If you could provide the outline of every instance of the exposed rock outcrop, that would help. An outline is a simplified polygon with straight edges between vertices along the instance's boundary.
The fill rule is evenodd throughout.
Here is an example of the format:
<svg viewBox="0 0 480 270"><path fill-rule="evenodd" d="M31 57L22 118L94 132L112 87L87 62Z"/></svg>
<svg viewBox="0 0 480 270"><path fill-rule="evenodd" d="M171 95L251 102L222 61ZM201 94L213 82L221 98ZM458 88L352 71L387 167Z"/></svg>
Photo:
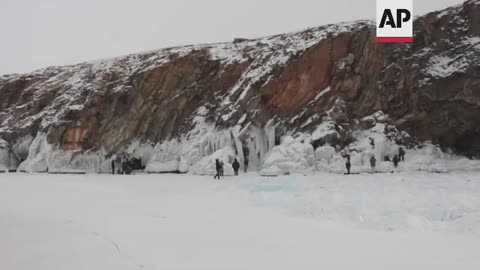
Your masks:
<svg viewBox="0 0 480 270"><path fill-rule="evenodd" d="M375 42L375 30L372 22L364 21L319 27L300 32L253 40L238 40L232 43L179 47L64 67L52 67L21 75L0 76L0 135L18 163L26 159L25 153L14 150L13 146L44 133L45 141L56 151L77 151L83 157L89 153L99 153L101 158L125 151L134 141L152 145L173 140L189 140L203 132L207 125L218 131L234 128L238 141L234 147L237 155L262 160L268 150L280 142L280 135L297 132L312 133L320 124L330 121L339 133L334 136L317 138L311 142L315 148L328 142L344 147L351 141L350 131L363 125L368 125L368 121L357 121L381 111L388 116L387 122L408 133L419 142L427 140L463 154L476 155L480 152L480 0L470 0L459 6L426 15L414 21L415 39L414 44L379 44ZM197 160L218 150L221 145L213 147L199 146ZM256 153L244 153L247 145L254 142ZM173 164L181 163L182 155L177 153ZM264 131L268 124L273 127L273 132ZM204 126L198 127L199 116ZM191 165L192 160L183 161Z"/></svg>

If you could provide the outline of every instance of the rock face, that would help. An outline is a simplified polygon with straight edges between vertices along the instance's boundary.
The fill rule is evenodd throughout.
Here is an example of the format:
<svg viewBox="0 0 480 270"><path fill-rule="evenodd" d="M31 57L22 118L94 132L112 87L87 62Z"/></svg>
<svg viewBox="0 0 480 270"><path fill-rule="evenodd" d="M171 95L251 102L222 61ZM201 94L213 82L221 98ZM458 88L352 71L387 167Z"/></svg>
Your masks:
<svg viewBox="0 0 480 270"><path fill-rule="evenodd" d="M332 123L338 134L334 139L313 138L311 143L315 148L328 142L341 148L349 144L349 131L369 124L368 121L357 121L381 111L388 116L385 121L408 133L417 141L428 140L463 154L478 155L480 151L480 0L470 0L459 6L426 15L414 21L415 39L414 44L376 44L374 22L364 21L315 28L300 32L253 40L239 39L232 43L179 47L64 67L52 67L21 75L0 76L0 137L15 155L16 164L30 157L25 144L42 135L47 143L56 151L76 151L82 154L95 153L102 159L125 151L135 142L152 147L157 143L187 140L199 135L208 126L217 131L232 130L230 136L237 135L236 154L261 160L272 147L279 144L281 134L312 133L321 124ZM210 141L196 150L197 160L218 150ZM264 149L259 151L260 139L265 141ZM184 161L179 153L177 163L194 161ZM246 147L254 141L254 147ZM269 126L273 133L267 132Z"/></svg>

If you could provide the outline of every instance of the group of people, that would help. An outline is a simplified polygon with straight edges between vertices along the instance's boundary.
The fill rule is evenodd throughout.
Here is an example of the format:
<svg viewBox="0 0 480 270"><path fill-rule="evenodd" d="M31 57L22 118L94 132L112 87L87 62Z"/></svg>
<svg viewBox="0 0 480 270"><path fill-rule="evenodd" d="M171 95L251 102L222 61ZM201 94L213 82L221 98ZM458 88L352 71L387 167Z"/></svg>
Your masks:
<svg viewBox="0 0 480 270"><path fill-rule="evenodd" d="M404 162L405 160L405 151L401 146L399 149L399 153L393 157L392 161L395 168L397 168L400 162ZM346 157L347 159L346 164L347 174L350 174L351 172L351 166L350 155L347 155ZM373 172L375 169L377 160L376 160L375 156L372 156L370 159L370 165ZM390 162L391 161L389 156L385 156L384 161Z"/></svg>
<svg viewBox="0 0 480 270"><path fill-rule="evenodd" d="M124 174L128 175L132 174L133 171L136 170L144 169L144 166L142 164L142 159L140 158L130 158L125 155L123 157L117 156L118 157L112 159L111 164L112 174Z"/></svg>
<svg viewBox="0 0 480 270"><path fill-rule="evenodd" d="M122 155L112 159L111 166L112 174L125 174L129 175L135 170L139 170L144 169L141 158L130 158L126 155ZM405 150L400 147L397 155L395 155L391 161L389 156L385 156L383 160L388 162L392 161L395 168L397 168L400 162L405 161ZM216 173L213 179L219 179L224 176L224 162L216 158L215 165ZM235 158L231 165L233 169L235 177L239 175L240 163ZM351 164L350 155L346 155L346 164L347 174L351 174ZM377 161L374 155L370 159L370 165L373 171L375 171ZM244 169L247 173L248 163L248 159L244 159Z"/></svg>
<svg viewBox="0 0 480 270"><path fill-rule="evenodd" d="M216 174L214 177L214 179L219 179L224 176L224 162L219 160L220 159L216 159L215 164L216 170ZM240 164L236 158L232 164L232 167L234 171L235 176L238 176L240 167ZM245 173L247 169L245 165ZM245 163L248 164L248 163L249 162Z"/></svg>
<svg viewBox="0 0 480 270"><path fill-rule="evenodd" d="M393 163L395 168L397 168L400 161L405 161L405 153L404 149L400 147L398 155L394 155L394 156L392 160ZM390 158L389 156L385 156L384 161L389 162L390 162ZM372 168L374 168L373 166Z"/></svg>

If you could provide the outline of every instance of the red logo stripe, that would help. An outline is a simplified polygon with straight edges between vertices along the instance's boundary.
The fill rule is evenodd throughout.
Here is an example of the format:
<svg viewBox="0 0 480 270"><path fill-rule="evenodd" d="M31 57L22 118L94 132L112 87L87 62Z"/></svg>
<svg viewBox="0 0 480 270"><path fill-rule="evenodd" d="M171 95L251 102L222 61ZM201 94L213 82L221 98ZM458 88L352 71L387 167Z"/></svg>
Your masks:
<svg viewBox="0 0 480 270"><path fill-rule="evenodd" d="M412 43L413 41L413 37L377 37L376 40L379 43Z"/></svg>

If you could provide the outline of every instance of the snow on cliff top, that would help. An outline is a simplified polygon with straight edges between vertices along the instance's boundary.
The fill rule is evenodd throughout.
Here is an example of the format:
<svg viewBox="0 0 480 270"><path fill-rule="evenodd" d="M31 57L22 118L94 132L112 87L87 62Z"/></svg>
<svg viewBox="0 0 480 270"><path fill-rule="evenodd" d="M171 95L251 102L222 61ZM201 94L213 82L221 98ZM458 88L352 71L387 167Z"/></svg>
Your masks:
<svg viewBox="0 0 480 270"><path fill-rule="evenodd" d="M243 92L240 98L244 97L252 84L270 74L276 66L285 64L298 53L305 50L331 35L335 36L341 33L354 31L374 25L372 21L355 21L357 22L344 23L313 28L304 31L239 42L235 42L199 45L168 48L113 58L82 63L75 65L43 68L28 74L18 75L5 75L0 77L0 85L20 79L28 83L23 92L33 93L30 100L19 101L5 112L9 115L17 106L31 105L47 93L54 96L53 100L44 108L35 115L25 115L21 121L14 121L14 119L7 119L0 125L0 132L7 132L17 129L27 129L34 123L41 121L41 127L45 128L61 121L70 108L77 108L87 102L92 93L110 91L116 92L129 91L129 80L132 75L148 71L166 64L173 59L186 56L192 53L206 53L213 60L218 60L225 66L234 63L250 61L250 65L237 83L230 91L230 95L242 90ZM228 96L224 105L228 107L232 105ZM117 79L112 81L112 77Z"/></svg>
<svg viewBox="0 0 480 270"><path fill-rule="evenodd" d="M39 69L27 74L16 74L0 75L0 79L12 79L24 75L36 75L74 69L79 67L86 68L90 68L94 71L102 71L114 68L119 65L130 70L128 71L138 71L153 65L161 65L167 63L170 56L176 55L180 57L185 56L193 51L207 49L213 60L220 60L228 62L241 61L246 59L243 51L249 47L253 47L248 56L254 56L256 52L264 50L270 51L284 48L288 52L293 53L307 49L326 37L329 34L335 35L343 32L349 32L354 31L366 26L373 26L375 22L368 20L358 20L360 21L346 22L337 24L333 24L312 28L306 30L255 39L249 39L239 43L232 42L205 44L180 46L136 53L112 58L89 61L73 65L48 67Z"/></svg>

